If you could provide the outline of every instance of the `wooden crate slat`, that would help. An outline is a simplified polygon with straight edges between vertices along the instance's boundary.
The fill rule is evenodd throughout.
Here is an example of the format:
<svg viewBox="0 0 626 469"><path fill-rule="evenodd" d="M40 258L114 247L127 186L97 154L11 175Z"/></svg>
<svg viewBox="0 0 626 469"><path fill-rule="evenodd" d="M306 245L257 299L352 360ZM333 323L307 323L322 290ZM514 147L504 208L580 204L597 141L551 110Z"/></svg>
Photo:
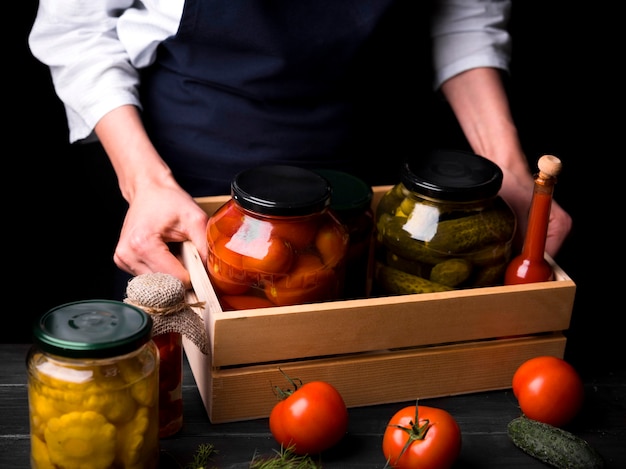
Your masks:
<svg viewBox="0 0 626 469"><path fill-rule="evenodd" d="M547 336L495 340L489 342L448 345L414 350L401 350L342 357L235 368L223 370L208 368L203 360L199 359L196 347L186 340L185 349L210 420L217 423L267 417L276 401L272 386L288 387L288 383L280 372L279 367L289 376L303 381L324 380L336 386L349 407L355 407L484 391L509 388L514 371L526 359L540 355L563 356L566 340L562 333Z"/></svg>
<svg viewBox="0 0 626 469"><path fill-rule="evenodd" d="M555 271L556 281L523 285L490 287L414 295L408 295L223 312L196 249L188 241L182 244L181 259L190 272L193 288L187 295L188 302L203 301L205 306L194 308L204 321L211 348L210 355L204 355L186 338L185 350L209 418L215 423L266 417L276 401L270 386L287 384L278 368L306 382L317 379L327 380L337 386L349 406L353 407L507 388L515 370L525 359L544 354L563 357L566 343L564 332L569 328L576 287L571 278L547 256ZM196 198L206 213L211 214L228 200L229 196ZM374 187L373 207L391 186Z"/></svg>

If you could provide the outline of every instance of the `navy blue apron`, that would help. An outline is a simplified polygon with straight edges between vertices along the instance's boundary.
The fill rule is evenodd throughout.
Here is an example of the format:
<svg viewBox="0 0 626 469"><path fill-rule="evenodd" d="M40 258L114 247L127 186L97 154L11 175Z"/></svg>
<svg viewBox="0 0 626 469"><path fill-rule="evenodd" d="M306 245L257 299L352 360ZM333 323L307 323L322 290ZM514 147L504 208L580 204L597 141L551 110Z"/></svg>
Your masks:
<svg viewBox="0 0 626 469"><path fill-rule="evenodd" d="M229 194L231 180L238 171L267 162L348 170L356 164L341 149L351 131L351 106L346 97L356 76L352 69L363 45L393 0L187 0L178 33L160 44L156 63L143 73L141 91L146 128L157 149L171 168L178 182L193 196Z"/></svg>

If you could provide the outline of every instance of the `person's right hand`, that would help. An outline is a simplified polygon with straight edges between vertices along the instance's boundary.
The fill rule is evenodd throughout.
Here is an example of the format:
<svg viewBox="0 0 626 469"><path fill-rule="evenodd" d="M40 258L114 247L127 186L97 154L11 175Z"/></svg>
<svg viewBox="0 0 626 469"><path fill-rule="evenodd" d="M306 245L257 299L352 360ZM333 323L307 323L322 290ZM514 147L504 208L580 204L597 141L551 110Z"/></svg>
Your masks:
<svg viewBox="0 0 626 469"><path fill-rule="evenodd" d="M182 188L176 181L170 169L157 152L147 135L137 108L131 105L124 105L114 109L103 116L96 125L95 131L112 164L118 179L121 193L129 205L114 255L114 262L121 269L135 276L147 273L167 273L180 279L187 288L192 288L189 273L169 248L168 243L178 243L189 240L194 244L203 262L206 263L208 249L206 235L208 216Z"/></svg>
<svg viewBox="0 0 626 469"><path fill-rule="evenodd" d="M530 172L521 169L515 173L504 168L504 180L500 194L507 202L515 213L517 221L517 228L514 246L516 251L521 251L528 226L528 216L533 193L534 183L533 177ZM545 249L548 254L554 258L558 253L571 231L573 222L571 215L560 206L554 199L551 206Z"/></svg>
<svg viewBox="0 0 626 469"><path fill-rule="evenodd" d="M170 274L180 279L187 289L192 288L189 273L175 255L170 251L168 243L177 243L189 240L195 245L204 264L206 264L207 252L206 228L208 221L208 216L196 203L192 197L176 184L161 186L151 184L142 187L136 191L127 211L114 256L114 262L121 269L133 275L158 272Z"/></svg>

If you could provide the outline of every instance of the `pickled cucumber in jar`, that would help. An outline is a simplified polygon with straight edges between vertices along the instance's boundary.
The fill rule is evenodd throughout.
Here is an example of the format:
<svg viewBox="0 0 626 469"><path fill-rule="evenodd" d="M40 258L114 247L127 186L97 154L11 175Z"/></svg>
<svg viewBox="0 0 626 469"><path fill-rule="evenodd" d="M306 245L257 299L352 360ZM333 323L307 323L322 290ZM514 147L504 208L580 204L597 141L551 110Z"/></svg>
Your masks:
<svg viewBox="0 0 626 469"><path fill-rule="evenodd" d="M461 151L435 150L424 157L404 162L402 167L401 180L383 195L376 208L376 247L375 292L379 294L395 294L442 291L442 287L452 290L466 288L501 285L505 268L510 259L516 221L512 210L498 194L502 183L502 172L498 166L481 156ZM398 271L412 276L399 281Z"/></svg>

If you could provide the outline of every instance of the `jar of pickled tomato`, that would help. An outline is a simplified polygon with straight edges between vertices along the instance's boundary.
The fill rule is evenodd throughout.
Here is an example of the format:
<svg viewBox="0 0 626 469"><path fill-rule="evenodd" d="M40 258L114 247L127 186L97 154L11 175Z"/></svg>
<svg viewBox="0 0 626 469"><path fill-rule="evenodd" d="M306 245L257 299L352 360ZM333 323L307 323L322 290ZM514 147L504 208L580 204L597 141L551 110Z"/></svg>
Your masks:
<svg viewBox="0 0 626 469"><path fill-rule="evenodd" d="M515 215L506 202L498 195L503 177L502 171L496 164L481 156L462 151L436 150L407 162L402 165L400 181L381 197L375 213L377 238L375 273L375 285L382 293L391 294L426 293L476 287L502 285L507 264L510 260L513 238L516 228Z"/></svg>
<svg viewBox="0 0 626 469"><path fill-rule="evenodd" d="M183 371L183 347L182 334L178 332L167 332L162 334L154 335L153 340L159 351L159 360L160 364L159 373L159 438L165 438L171 436L178 432L183 427L183 402L182 393Z"/></svg>
<svg viewBox="0 0 626 469"><path fill-rule="evenodd" d="M207 227L208 254L207 271L224 311L299 304L336 300L341 297L345 278L345 262L349 238L345 228L330 209L331 187L326 179L313 171L288 165L268 165L245 170L238 174L231 183L231 198L210 217Z"/></svg>
<svg viewBox="0 0 626 469"><path fill-rule="evenodd" d="M157 469L159 456L158 415L159 367L157 348L151 339L152 319L140 309L120 302L104 300L92 300L65 304L55 308L42 315L33 328L33 344L27 356L27 366L32 468L90 467L95 469L140 467Z"/></svg>
<svg viewBox="0 0 626 469"><path fill-rule="evenodd" d="M325 169L315 170L330 182L332 189L331 202L330 206L339 220L348 231L349 241L346 259L346 272L343 298L348 299L363 298L369 296L371 277L371 250L373 246L374 216L371 204L373 193L372 187L361 179L351 174L337 170Z"/></svg>

